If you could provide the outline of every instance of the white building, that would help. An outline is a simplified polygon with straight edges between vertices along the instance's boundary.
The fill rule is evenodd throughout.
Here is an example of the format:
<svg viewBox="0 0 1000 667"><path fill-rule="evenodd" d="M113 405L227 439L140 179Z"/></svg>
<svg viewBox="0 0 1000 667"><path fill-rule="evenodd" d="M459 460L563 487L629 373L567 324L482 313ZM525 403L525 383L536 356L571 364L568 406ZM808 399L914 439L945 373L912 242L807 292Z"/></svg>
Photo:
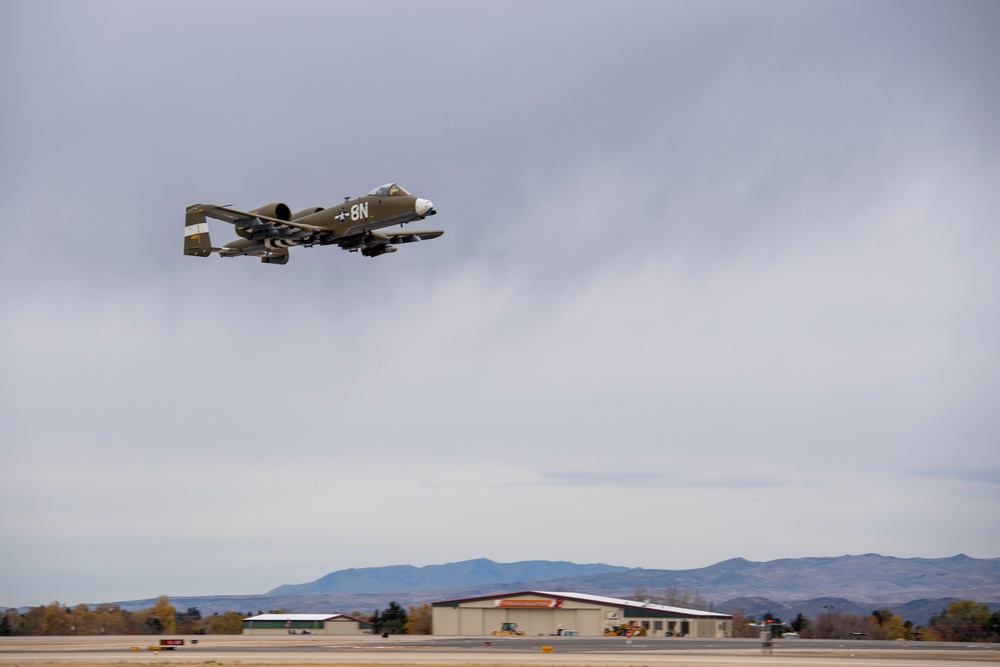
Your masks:
<svg viewBox="0 0 1000 667"><path fill-rule="evenodd" d="M433 602L433 635L489 635L506 623L517 623L517 629L528 635L555 635L575 632L581 636L603 636L605 632L626 625L643 628L646 636L655 637L686 636L708 638L732 637L733 633L732 615L673 607L594 595L566 592L522 591L512 593Z"/></svg>
<svg viewBox="0 0 1000 667"><path fill-rule="evenodd" d="M252 635L315 634L320 635L350 635L371 634L373 626L367 621L342 614L262 614L243 619L243 635Z"/></svg>

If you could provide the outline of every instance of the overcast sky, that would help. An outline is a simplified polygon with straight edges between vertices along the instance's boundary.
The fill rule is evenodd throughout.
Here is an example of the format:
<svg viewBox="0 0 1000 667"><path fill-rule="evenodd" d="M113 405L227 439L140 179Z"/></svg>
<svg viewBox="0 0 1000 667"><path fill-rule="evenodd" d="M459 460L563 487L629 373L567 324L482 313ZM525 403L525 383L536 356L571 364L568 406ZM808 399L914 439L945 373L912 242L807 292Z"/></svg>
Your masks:
<svg viewBox="0 0 1000 667"><path fill-rule="evenodd" d="M702 567L737 555L753 560L875 552L896 557L1000 556L1000 9L996 2L40 2L0 2L0 198L5 224L0 327L0 605L95 602L172 595L251 594L351 567L441 563L483 557L503 562L546 559L672 569ZM203 201L247 209L280 200L295 210L358 196L388 181L434 201L444 236L373 260L332 247L292 250L289 264L182 256L183 208ZM235 237L231 226L211 222L216 246Z"/></svg>

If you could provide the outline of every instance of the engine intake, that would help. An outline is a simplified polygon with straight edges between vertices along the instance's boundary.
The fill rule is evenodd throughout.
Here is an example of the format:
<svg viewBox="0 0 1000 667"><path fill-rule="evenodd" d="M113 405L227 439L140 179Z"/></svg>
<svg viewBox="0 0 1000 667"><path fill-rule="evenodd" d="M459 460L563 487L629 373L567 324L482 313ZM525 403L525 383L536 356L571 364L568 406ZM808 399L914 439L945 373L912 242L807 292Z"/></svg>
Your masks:
<svg viewBox="0 0 1000 667"><path fill-rule="evenodd" d="M284 221L290 221L292 217L290 209L286 204L280 202L268 204L252 210L250 213L257 215L273 218Z"/></svg>
<svg viewBox="0 0 1000 667"><path fill-rule="evenodd" d="M290 220L295 220L326 210L322 207L312 207L293 213Z"/></svg>

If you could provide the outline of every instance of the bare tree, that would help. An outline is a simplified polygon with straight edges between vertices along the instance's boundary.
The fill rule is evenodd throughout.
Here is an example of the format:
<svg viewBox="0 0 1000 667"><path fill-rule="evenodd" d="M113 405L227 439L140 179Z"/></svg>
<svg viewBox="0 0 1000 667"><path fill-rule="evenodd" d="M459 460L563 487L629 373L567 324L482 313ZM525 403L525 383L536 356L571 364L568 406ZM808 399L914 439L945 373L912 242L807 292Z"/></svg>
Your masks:
<svg viewBox="0 0 1000 667"><path fill-rule="evenodd" d="M754 619L743 614L743 608L739 608L733 614L733 636L739 638L755 638L759 635L759 630L751 625Z"/></svg>
<svg viewBox="0 0 1000 667"><path fill-rule="evenodd" d="M822 639L848 639L854 637L863 637L873 639L884 639L886 634L882 628L871 623L866 619L858 615L835 611L825 611L809 623L803 631L803 635L809 638Z"/></svg>
<svg viewBox="0 0 1000 667"><path fill-rule="evenodd" d="M669 606L702 610L707 610L712 604L703 597L697 589L692 589L688 588L680 589L675 586L670 586L666 589L663 604Z"/></svg>

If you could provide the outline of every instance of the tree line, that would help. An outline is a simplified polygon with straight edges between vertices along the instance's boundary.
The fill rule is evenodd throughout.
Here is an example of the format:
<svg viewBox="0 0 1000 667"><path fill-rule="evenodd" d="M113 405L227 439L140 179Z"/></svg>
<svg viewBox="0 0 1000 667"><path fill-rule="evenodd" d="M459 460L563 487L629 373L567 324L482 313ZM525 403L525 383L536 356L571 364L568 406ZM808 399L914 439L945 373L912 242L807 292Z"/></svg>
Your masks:
<svg viewBox="0 0 1000 667"><path fill-rule="evenodd" d="M757 621L740 610L733 614L734 637L757 637L762 626L771 627L774 636L796 631L802 638L831 639L863 638L884 640L905 639L920 639L928 641L981 642L1000 642L1000 612L991 613L988 604L963 599L951 603L925 625L918 626L887 609L876 609L868 616L829 610L810 620L801 614L787 623L769 613ZM129 611L116 604L100 604L93 607L83 604L69 607L58 602L30 608L22 614L10 608L0 616L0 636L55 635L158 635L241 634L243 618L254 614L232 611L203 616L196 606L180 612L171 604L168 596L163 595L148 609ZM384 609L367 614L355 611L348 615L371 623L373 632L393 634L431 634L432 608L429 604L416 605L405 609L394 600ZM642 596L651 601L678 607L710 609L711 605L698 595L670 589L664 597ZM289 613L279 608L269 613Z"/></svg>
<svg viewBox="0 0 1000 667"><path fill-rule="evenodd" d="M173 634L241 634L244 615L238 612L228 612L203 616L195 606L179 612L170 602L168 596L162 595L149 609L127 610L116 604L99 604L92 607L83 603L72 607L64 605L57 601L43 606L31 607L22 614L15 609L9 609L0 616L0 636L61 635L150 635Z"/></svg>
<svg viewBox="0 0 1000 667"><path fill-rule="evenodd" d="M869 616L840 612L831 608L810 620L800 613L788 624L768 612L759 619L743 614L742 608L733 614L734 637L756 638L764 627L771 627L773 636L778 637L787 632L796 632L803 638L826 639L841 639L862 638L882 640L917 639L929 641L980 642L1000 642L1000 612L991 613L989 605L969 600L951 602L947 608L932 617L927 625L919 626L886 608L874 610ZM644 588L636 588L631 598L674 607L714 611L714 605L694 590L669 586L662 595L652 595Z"/></svg>
<svg viewBox="0 0 1000 667"><path fill-rule="evenodd" d="M177 610L166 595L162 595L150 608L128 611L117 604L79 605L69 607L57 601L43 606L32 607L23 613L11 608L0 614L0 636L81 635L175 635L242 634L242 619L255 614L232 611L204 616L197 607L190 607L184 611ZM431 634L431 608L429 604L413 606L406 610L394 601L387 608L370 614L354 612L349 615L372 623L374 632L396 634ZM288 613L287 610L277 609L269 613Z"/></svg>
<svg viewBox="0 0 1000 667"><path fill-rule="evenodd" d="M917 625L886 608L875 610L868 616L831 610L821 613L814 619L805 618L800 612L794 620L787 623L767 612L756 624L753 617L745 616L738 610L734 616L734 635L738 637L756 637L763 626L772 628L772 636L779 637L788 632L798 633L802 638L825 639L867 639L884 640L911 639L929 641L974 642L1000 642L1000 611L991 613L989 605L969 600L950 602L946 609L934 615L926 625Z"/></svg>

